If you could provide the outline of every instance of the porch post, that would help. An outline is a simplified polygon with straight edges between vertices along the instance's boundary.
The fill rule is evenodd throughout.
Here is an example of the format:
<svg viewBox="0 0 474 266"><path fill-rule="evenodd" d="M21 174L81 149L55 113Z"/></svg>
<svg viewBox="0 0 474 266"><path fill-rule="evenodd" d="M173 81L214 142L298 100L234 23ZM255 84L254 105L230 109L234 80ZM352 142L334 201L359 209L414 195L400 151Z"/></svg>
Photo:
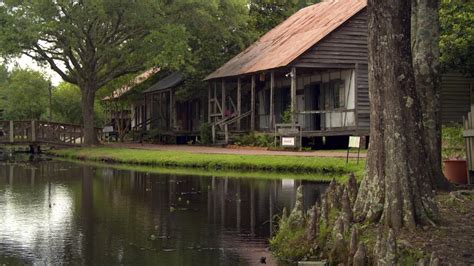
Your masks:
<svg viewBox="0 0 474 266"><path fill-rule="evenodd" d="M241 81L240 76L237 80L237 115L240 116L241 114ZM241 128L241 122L239 118L237 121L237 130L240 130Z"/></svg>
<svg viewBox="0 0 474 266"><path fill-rule="evenodd" d="M143 122L146 122L147 118L148 101L148 99L147 94L145 94L144 112L143 117Z"/></svg>
<svg viewBox="0 0 474 266"><path fill-rule="evenodd" d="M273 130L274 124L274 71L272 70L270 74L270 100L269 123L269 127L272 131Z"/></svg>
<svg viewBox="0 0 474 266"><path fill-rule="evenodd" d="M222 114L222 118L226 117L225 116L226 106L226 98L225 85L225 81L226 80L222 79L221 96L221 103L222 111L221 109Z"/></svg>
<svg viewBox="0 0 474 266"><path fill-rule="evenodd" d="M170 125L170 130L172 131L174 127L173 123L174 119L174 108L175 110L173 100L174 100L173 93L172 89L170 89L170 111L169 109L170 115L169 113L170 117L169 116L170 123L169 121Z"/></svg>
<svg viewBox="0 0 474 266"><path fill-rule="evenodd" d="M256 76L252 75L251 80L251 131L254 131L255 129L255 85L256 87L255 81L255 77Z"/></svg>
<svg viewBox="0 0 474 266"><path fill-rule="evenodd" d="M211 114L212 110L211 103L211 84L209 81L208 94L208 123L211 123Z"/></svg>
<svg viewBox="0 0 474 266"><path fill-rule="evenodd" d="M14 124L13 120L10 120L9 123L9 129L10 127L9 134L9 138L11 143L15 142L14 141Z"/></svg>
<svg viewBox="0 0 474 266"><path fill-rule="evenodd" d="M36 125L35 120L32 120L31 123L31 141L36 142Z"/></svg>
<svg viewBox="0 0 474 266"><path fill-rule="evenodd" d="M295 115L296 109L296 68L294 67L292 67L290 77L291 75L291 114L292 112L291 121L292 125L295 125L296 121L296 113Z"/></svg>

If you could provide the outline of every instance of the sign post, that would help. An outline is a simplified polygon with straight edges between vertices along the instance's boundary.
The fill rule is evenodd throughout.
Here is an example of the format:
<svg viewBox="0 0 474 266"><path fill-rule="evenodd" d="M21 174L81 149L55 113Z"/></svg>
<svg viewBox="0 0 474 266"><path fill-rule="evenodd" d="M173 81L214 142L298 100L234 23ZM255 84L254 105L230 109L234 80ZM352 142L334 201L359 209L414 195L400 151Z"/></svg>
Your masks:
<svg viewBox="0 0 474 266"><path fill-rule="evenodd" d="M357 164L359 163L360 153L360 143L361 137L359 136L351 136L349 137L349 141L346 158L346 163L348 163L349 155L349 150L352 148L356 148L358 149L357 160Z"/></svg>

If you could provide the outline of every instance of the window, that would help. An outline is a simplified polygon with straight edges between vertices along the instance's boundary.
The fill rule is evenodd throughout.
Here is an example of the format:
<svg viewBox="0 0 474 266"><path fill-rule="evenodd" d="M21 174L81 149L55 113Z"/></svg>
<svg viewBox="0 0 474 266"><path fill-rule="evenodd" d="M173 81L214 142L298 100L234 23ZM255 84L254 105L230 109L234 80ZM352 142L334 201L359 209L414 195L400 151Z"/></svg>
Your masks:
<svg viewBox="0 0 474 266"><path fill-rule="evenodd" d="M326 108L330 110L332 109L336 109L343 108L346 106L346 99L345 85L344 80L332 80L328 83L324 83L323 88L327 90L326 99Z"/></svg>

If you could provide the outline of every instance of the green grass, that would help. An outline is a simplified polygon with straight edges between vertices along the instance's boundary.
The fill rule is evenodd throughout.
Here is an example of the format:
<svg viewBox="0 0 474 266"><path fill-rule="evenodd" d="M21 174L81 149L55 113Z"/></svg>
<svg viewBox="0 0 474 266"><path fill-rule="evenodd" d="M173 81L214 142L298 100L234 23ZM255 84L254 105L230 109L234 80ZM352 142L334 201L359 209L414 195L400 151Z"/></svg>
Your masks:
<svg viewBox="0 0 474 266"><path fill-rule="evenodd" d="M57 158L56 160L82 164L97 167L105 167L120 170L143 172L157 174L177 175L198 176L224 178L237 178L260 179L293 179L304 180L321 181L330 182L333 178L341 182L346 182L348 175L346 174L340 174L300 173L279 172L257 171L229 170L219 170L194 168L172 167L146 166L142 165L120 164L111 164L95 161L79 161L74 159L62 158Z"/></svg>
<svg viewBox="0 0 474 266"><path fill-rule="evenodd" d="M344 158L325 158L293 156L247 155L219 154L202 154L183 152L118 148L102 147L94 148L73 148L49 151L51 154L65 158L133 165L168 167L179 167L194 168L203 170L224 171L233 170L283 173L290 173L297 176L300 174L326 174L330 176L343 176L353 172L356 176L361 177L363 172L364 160L357 164L351 159L347 165ZM265 173L259 173L259 177Z"/></svg>

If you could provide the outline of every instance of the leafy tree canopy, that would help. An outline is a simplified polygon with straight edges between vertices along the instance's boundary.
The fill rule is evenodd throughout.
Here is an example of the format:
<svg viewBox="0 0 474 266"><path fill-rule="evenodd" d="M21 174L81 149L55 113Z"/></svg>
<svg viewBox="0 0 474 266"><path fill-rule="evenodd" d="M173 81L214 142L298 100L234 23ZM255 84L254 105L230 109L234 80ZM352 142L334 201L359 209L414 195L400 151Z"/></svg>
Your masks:
<svg viewBox="0 0 474 266"><path fill-rule="evenodd" d="M440 10L440 23L441 31L440 40L441 62L445 70L456 70L469 75L474 75L474 1L462 0L442 0Z"/></svg>
<svg viewBox="0 0 474 266"><path fill-rule="evenodd" d="M48 102L49 88L49 80L46 79L42 73L32 70L14 69L11 73L7 73L5 82L0 82L0 105L3 109L3 119L19 120L22 119L41 119L46 118ZM1 80L1 76L5 77L5 72L1 70L0 78Z"/></svg>
<svg viewBox="0 0 474 266"><path fill-rule="evenodd" d="M300 9L321 1L317 0L250 0L250 14L252 21L252 26L260 35L264 34L273 28Z"/></svg>

